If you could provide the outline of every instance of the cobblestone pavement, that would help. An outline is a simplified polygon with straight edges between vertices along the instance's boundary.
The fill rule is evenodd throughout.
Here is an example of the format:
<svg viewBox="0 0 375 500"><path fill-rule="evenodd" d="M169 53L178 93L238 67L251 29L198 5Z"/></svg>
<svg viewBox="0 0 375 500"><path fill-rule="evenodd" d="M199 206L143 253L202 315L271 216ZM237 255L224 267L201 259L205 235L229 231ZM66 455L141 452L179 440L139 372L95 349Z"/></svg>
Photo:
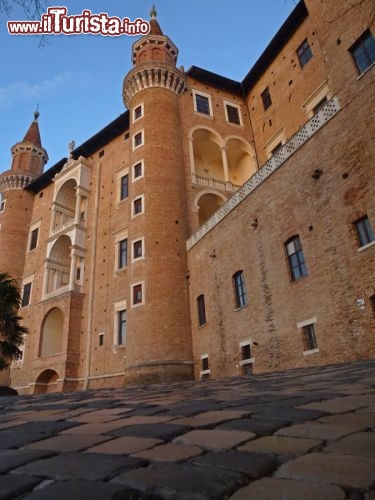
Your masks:
<svg viewBox="0 0 375 500"><path fill-rule="evenodd" d="M279 373L203 382L195 382L35 396L0 397L0 499L64 500L147 499L197 500L218 499L245 500L251 499L270 500L375 500L375 360L342 365L296 370Z"/></svg>

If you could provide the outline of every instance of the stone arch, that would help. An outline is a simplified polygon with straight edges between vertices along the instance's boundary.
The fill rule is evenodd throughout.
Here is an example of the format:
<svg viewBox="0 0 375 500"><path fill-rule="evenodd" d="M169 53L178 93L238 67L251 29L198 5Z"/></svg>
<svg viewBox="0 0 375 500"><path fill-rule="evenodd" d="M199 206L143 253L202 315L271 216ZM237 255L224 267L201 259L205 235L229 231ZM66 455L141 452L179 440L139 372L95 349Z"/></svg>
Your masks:
<svg viewBox="0 0 375 500"><path fill-rule="evenodd" d="M222 154L223 140L214 130L207 128L200 127L192 130L191 133L191 137L193 141L192 147L193 151L193 159L194 171L196 175L208 179L213 179L218 181L225 182L225 177Z"/></svg>
<svg viewBox="0 0 375 500"><path fill-rule="evenodd" d="M241 138L234 136L226 138L226 148L228 167L229 181L236 186L242 186L257 170L257 164L254 150L250 144L249 144Z"/></svg>
<svg viewBox="0 0 375 500"><path fill-rule="evenodd" d="M71 249L72 243L70 237L67 235L61 235L55 242L52 247L48 256L48 261L47 270L48 274L47 283L47 287L46 294L50 293L63 287L68 286L69 282L71 262Z"/></svg>
<svg viewBox="0 0 375 500"><path fill-rule="evenodd" d="M35 385L34 394L41 394L53 392L57 392L57 384L59 376L57 372L51 369L47 369L40 373L36 380Z"/></svg>
<svg viewBox="0 0 375 500"><path fill-rule="evenodd" d="M42 323L40 339L39 357L46 357L55 355L61 353L63 350L63 336L64 316L62 312L59 308L52 308L46 315Z"/></svg>
<svg viewBox="0 0 375 500"><path fill-rule="evenodd" d="M226 201L226 197L222 194L215 191L206 190L200 192L195 199L195 205L198 210L199 220L199 226L203 225L215 212L221 208Z"/></svg>
<svg viewBox="0 0 375 500"><path fill-rule="evenodd" d="M73 222L75 217L76 200L76 196L77 184L75 179L69 179L61 186L57 193L55 197L54 203L53 226L54 232L60 229L64 226Z"/></svg>

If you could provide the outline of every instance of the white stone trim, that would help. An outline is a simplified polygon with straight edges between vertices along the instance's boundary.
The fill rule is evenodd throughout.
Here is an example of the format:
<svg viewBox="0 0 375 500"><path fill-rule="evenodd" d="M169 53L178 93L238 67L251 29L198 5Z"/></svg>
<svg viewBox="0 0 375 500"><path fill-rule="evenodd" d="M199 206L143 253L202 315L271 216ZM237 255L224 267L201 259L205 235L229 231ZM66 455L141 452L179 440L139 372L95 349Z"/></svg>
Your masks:
<svg viewBox="0 0 375 500"><path fill-rule="evenodd" d="M135 238L131 243L131 263L137 262L145 259L145 246L144 237L142 236L143 237ZM134 244L140 241L142 245L142 255L139 257L135 257L134 252Z"/></svg>
<svg viewBox="0 0 375 500"><path fill-rule="evenodd" d="M133 124L138 121L142 119L144 116L144 104L143 102L141 103L136 105L132 111L132 120ZM140 107L141 109L141 116L137 118L135 116L135 111Z"/></svg>
<svg viewBox="0 0 375 500"><path fill-rule="evenodd" d="M243 122L242 117L241 106L231 101L223 100L226 122L232 125L239 127L243 127ZM229 121L227 106L230 106L238 109L239 119L240 123L239 124Z"/></svg>
<svg viewBox="0 0 375 500"><path fill-rule="evenodd" d="M201 116L211 117L212 118L213 116L212 99L211 95L197 89L192 89L193 98L194 110L197 113ZM197 109L196 96L198 95L207 98L209 103L209 114L206 114L198 111Z"/></svg>
<svg viewBox="0 0 375 500"><path fill-rule="evenodd" d="M316 324L318 321L316 317L312 317L312 318L297 323L297 328L302 328L311 324Z"/></svg>
<svg viewBox="0 0 375 500"><path fill-rule="evenodd" d="M131 307L134 308L142 306L145 304L145 282L143 281L139 281L131 284L130 290L131 296ZM141 285L142 289L142 302L135 304L134 305L133 299L134 301L134 296L133 292L135 287L139 285Z"/></svg>
<svg viewBox="0 0 375 500"><path fill-rule="evenodd" d="M145 213L145 198L144 194L141 194L132 199L131 216L132 219ZM134 202L139 199L143 200L142 201L142 211L138 213L136 213L134 211Z"/></svg>
<svg viewBox="0 0 375 500"><path fill-rule="evenodd" d="M277 169L282 165L333 117L340 111L341 107L336 95L286 143L283 147L240 188L236 192L222 207L205 222L198 231L187 240L188 251L244 200Z"/></svg>
<svg viewBox="0 0 375 500"><path fill-rule="evenodd" d="M329 100L332 96L328 84L328 79L325 79L319 86L305 101L302 106L310 119L314 116L313 108L325 97Z"/></svg>
<svg viewBox="0 0 375 500"><path fill-rule="evenodd" d="M139 180L144 177L144 159L142 159L140 160L135 162L132 166L132 181L133 183L138 181ZM135 177L135 166L139 165L137 164L141 164L142 170L141 176Z"/></svg>
<svg viewBox="0 0 375 500"><path fill-rule="evenodd" d="M33 179L31 176L12 174L11 173L7 174L6 173L2 175L4 176L0 176L0 194L10 190L20 189L21 190L25 188Z"/></svg>

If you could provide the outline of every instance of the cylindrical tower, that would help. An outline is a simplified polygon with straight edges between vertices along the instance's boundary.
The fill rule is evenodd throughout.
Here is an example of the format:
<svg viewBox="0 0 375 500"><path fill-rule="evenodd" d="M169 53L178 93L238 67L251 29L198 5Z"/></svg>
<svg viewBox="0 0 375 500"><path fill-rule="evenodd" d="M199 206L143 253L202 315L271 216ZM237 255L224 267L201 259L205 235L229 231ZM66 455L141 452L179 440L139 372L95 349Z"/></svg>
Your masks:
<svg viewBox="0 0 375 500"><path fill-rule="evenodd" d="M136 252L142 251L144 258L134 260L130 270L130 307L128 322L125 382L152 382L190 379L193 375L187 281L186 240L188 236L187 203L179 95L186 89L185 75L176 68L178 50L169 38L164 35L156 19L155 9L151 13L151 31L133 45L133 68L125 78L123 89L124 102L130 113L130 134L131 140L130 169L132 174L129 235L132 259Z"/></svg>
<svg viewBox="0 0 375 500"><path fill-rule="evenodd" d="M42 148L38 123L39 112L34 112L34 118L23 140L15 145L11 149L13 159L11 169L0 175L0 197L1 201L0 214L0 272L5 272L18 281L22 276L26 252L28 243L29 227L31 221L33 201L33 194L24 189L31 181L42 173L44 165L48 159L47 152Z"/></svg>

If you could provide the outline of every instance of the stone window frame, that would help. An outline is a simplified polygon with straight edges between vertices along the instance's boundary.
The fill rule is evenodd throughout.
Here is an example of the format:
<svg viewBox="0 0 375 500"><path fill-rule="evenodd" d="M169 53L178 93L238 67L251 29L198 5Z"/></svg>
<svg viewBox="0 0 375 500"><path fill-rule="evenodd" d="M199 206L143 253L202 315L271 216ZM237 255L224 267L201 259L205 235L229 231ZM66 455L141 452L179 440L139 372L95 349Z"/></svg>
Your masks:
<svg viewBox="0 0 375 500"><path fill-rule="evenodd" d="M144 146L145 141L144 134L144 129L142 129L133 134L132 139L132 151L134 151ZM141 139L139 144L136 144L137 137L139 137L140 135Z"/></svg>
<svg viewBox="0 0 375 500"><path fill-rule="evenodd" d="M225 115L227 123L229 123L236 126L243 127L242 114L241 110L241 106L237 104L230 101L224 100L223 101L224 105ZM239 123L234 122L229 120L228 110L228 106L237 109L238 113Z"/></svg>
<svg viewBox="0 0 375 500"><path fill-rule="evenodd" d="M105 334L104 332L100 332L98 335L98 345L99 347L103 347L105 342Z"/></svg>
<svg viewBox="0 0 375 500"><path fill-rule="evenodd" d="M0 196L0 213L3 213L5 211L6 203L6 199L3 199L1 195Z"/></svg>
<svg viewBox="0 0 375 500"><path fill-rule="evenodd" d="M144 104L143 102L139 104L133 109L132 116L133 120L133 124L138 121L144 117ZM136 117L136 112L140 107L140 116Z"/></svg>
<svg viewBox="0 0 375 500"><path fill-rule="evenodd" d="M145 259L145 247L144 236L140 237L139 237L132 240L131 245L131 262L137 262ZM139 242L141 242L142 254L141 256L137 257L135 255L134 249L134 245Z"/></svg>
<svg viewBox="0 0 375 500"><path fill-rule="evenodd" d="M33 286L34 277L34 273L31 275L27 276L22 279L21 286L21 292L22 290L21 299L21 305L20 307L22 308L30 306L32 302ZM30 285L29 295L27 304L24 304L24 299L25 287L28 285Z"/></svg>
<svg viewBox="0 0 375 500"><path fill-rule="evenodd" d="M27 247L29 253L37 251L40 241L40 235L41 219L31 224L30 226L28 238ZM33 237L33 233L34 235L36 230L36 239L35 244L36 245L31 248L31 247L32 242L34 246Z"/></svg>
<svg viewBox="0 0 375 500"><path fill-rule="evenodd" d="M312 340L314 344L313 348L306 349L306 351L304 347L303 354L304 355L308 355L312 354L319 353L319 348L316 339L316 335L315 326L318 322L317 317L313 317L306 320L297 323L297 328L300 332L302 339L303 344L305 343L303 337L311 334L307 331L307 327L312 327L313 332L313 336ZM311 340L311 338L309 338L309 343Z"/></svg>
<svg viewBox="0 0 375 500"><path fill-rule="evenodd" d="M114 314L113 321L114 319L113 340L113 347L126 347L127 321L126 317L125 337L125 341L122 343L118 343L120 332L119 328L120 324L119 318L119 314L125 311L127 317L127 299L118 299L113 304L113 310Z"/></svg>
<svg viewBox="0 0 375 500"><path fill-rule="evenodd" d="M116 172L116 189L117 197L116 195L117 204L118 206L123 203L130 198L129 197L129 167L127 166L122 168ZM122 179L127 175L128 177L128 196L123 198L122 197Z"/></svg>
<svg viewBox="0 0 375 500"><path fill-rule="evenodd" d="M144 160L142 159L133 164L132 167L132 181L133 183L138 181L139 180L144 177ZM135 176L135 167L139 165L141 165L141 175L137 176Z"/></svg>
<svg viewBox="0 0 375 500"><path fill-rule="evenodd" d="M144 194L141 194L132 199L132 206L131 215L132 219L145 213L145 198ZM141 204L142 210L139 212L135 213L134 209L135 207L135 202L140 199L141 200Z"/></svg>
<svg viewBox="0 0 375 500"><path fill-rule="evenodd" d="M313 117L316 112L314 112L315 109L324 98L326 98L328 102L332 97L332 93L330 90L328 83L328 79L325 79L319 86L305 101L302 105L309 119Z"/></svg>
<svg viewBox="0 0 375 500"><path fill-rule="evenodd" d="M274 134L264 146L264 149L266 153L267 158L269 159L273 156L275 148L281 143L281 148L286 143L286 139L285 134L283 129L280 129L279 131Z"/></svg>
<svg viewBox="0 0 375 500"><path fill-rule="evenodd" d="M242 366L250 364L252 364L255 362L255 358L252 355L251 348L253 344L251 339L242 340L239 344L241 355L241 360L239 361L239 365ZM243 355L243 348L249 346L250 352L250 357L244 358Z"/></svg>
<svg viewBox="0 0 375 500"><path fill-rule="evenodd" d="M127 258L127 265L120 268L119 266L120 262L120 242L126 240L128 241L128 230L127 228L115 233L114 237L115 253L114 266L114 270L116 273L124 270L128 268L129 262L129 249L128 247Z"/></svg>
<svg viewBox="0 0 375 500"><path fill-rule="evenodd" d="M144 280L140 281L139 281L132 283L130 288L131 292L131 308L133 308L140 307L145 305L145 284ZM142 299L141 302L134 302L134 289L139 286L141 286L141 295Z"/></svg>
<svg viewBox="0 0 375 500"><path fill-rule="evenodd" d="M200 368L200 378L206 379L210 377L211 371L211 370L209 367L209 356L208 354L204 354L200 356L200 360L201 364Z"/></svg>
<svg viewBox="0 0 375 500"><path fill-rule="evenodd" d="M213 118L212 95L211 97L211 95L201 91L197 89L193 89L192 92L193 96L194 108L195 113L197 113L201 116L205 116L208 117ZM206 113L198 110L197 97L198 96L208 99L208 109L209 113Z"/></svg>

